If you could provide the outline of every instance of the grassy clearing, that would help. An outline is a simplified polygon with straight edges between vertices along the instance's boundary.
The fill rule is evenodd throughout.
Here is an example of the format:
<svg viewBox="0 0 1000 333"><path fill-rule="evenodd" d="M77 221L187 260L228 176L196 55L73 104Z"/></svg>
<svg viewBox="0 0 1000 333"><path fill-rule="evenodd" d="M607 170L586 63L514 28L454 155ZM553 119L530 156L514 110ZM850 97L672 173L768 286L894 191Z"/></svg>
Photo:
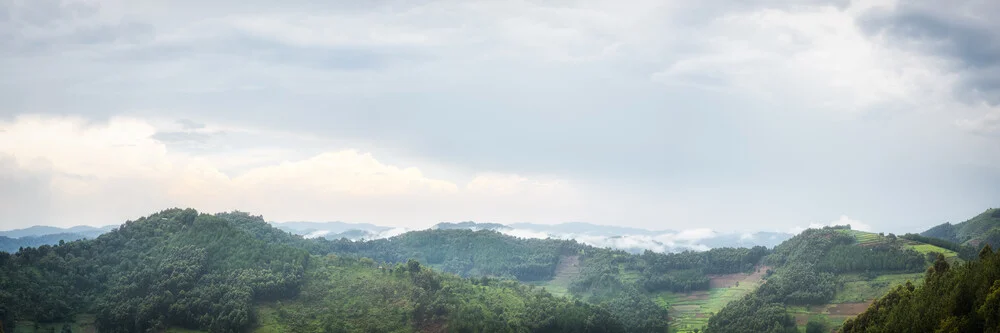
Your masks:
<svg viewBox="0 0 1000 333"><path fill-rule="evenodd" d="M886 274L877 276L873 278L867 278L860 274L844 274L837 277L842 287L838 290L830 304L815 306L788 306L789 313L795 318L800 330L804 330L806 325L810 320L825 323L828 328L835 329L840 327L846 320L855 316L866 309L873 300L885 294L891 289L898 285L903 284L909 281L916 285L923 283L923 273L904 273L902 274Z"/></svg>
<svg viewBox="0 0 1000 333"><path fill-rule="evenodd" d="M546 291L556 296L567 297L571 296L568 289L573 280L579 276L581 268L579 262L579 256L563 256L557 266L552 280L531 282L529 284L545 288Z"/></svg>
<svg viewBox="0 0 1000 333"><path fill-rule="evenodd" d="M756 289L763 281L763 274L767 268L763 268L753 274L731 274L712 277L713 280L721 280L739 282L734 284L730 283L719 283L719 285L726 285L726 287L712 288L707 291L701 291L686 293L677 293L665 292L656 294L654 300L661 306L668 308L671 320L671 327L677 332L688 332L705 327L710 316L718 312L728 303L740 298Z"/></svg>

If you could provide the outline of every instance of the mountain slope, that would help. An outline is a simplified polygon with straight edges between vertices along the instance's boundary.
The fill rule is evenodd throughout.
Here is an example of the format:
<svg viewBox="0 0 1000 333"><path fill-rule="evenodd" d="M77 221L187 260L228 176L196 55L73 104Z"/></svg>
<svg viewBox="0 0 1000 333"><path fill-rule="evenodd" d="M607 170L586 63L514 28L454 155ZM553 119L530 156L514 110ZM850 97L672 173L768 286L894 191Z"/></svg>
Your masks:
<svg viewBox="0 0 1000 333"><path fill-rule="evenodd" d="M84 226L78 226L67 228L63 228L47 226L33 226L28 228L3 231L0 231L0 236L12 238L31 237L35 237L56 234L77 234L87 238L92 238L109 231L115 228L116 226L109 225L109 226L98 227Z"/></svg>
<svg viewBox="0 0 1000 333"><path fill-rule="evenodd" d="M311 256L307 251L322 252L321 241L304 239L271 227L261 218L238 212L209 215L190 210L171 209L123 224L120 228L94 239L26 249L13 254L0 253L0 327L5 331L23 331L95 328L103 332L159 332L179 329L218 332L332 331L336 332L392 331L396 332L437 331L492 331L496 329L523 332L621 332L622 325L605 309L552 296L546 292L511 282L463 279L430 271L414 260L403 264L380 264L370 259Z"/></svg>
<svg viewBox="0 0 1000 333"><path fill-rule="evenodd" d="M1000 209L992 208L964 222L956 224L947 223L936 226L922 233L922 236L937 238L964 245L972 246L978 248L984 245L988 244L994 247L1000 246Z"/></svg>
<svg viewBox="0 0 1000 333"><path fill-rule="evenodd" d="M1000 254L994 253L988 245L979 253L979 259L955 266L948 264L942 257L929 270L923 284L919 286L908 284L896 287L889 293L875 302L870 308L856 318L845 322L842 328L843 333L871 332L1000 332Z"/></svg>
<svg viewBox="0 0 1000 333"><path fill-rule="evenodd" d="M738 300L731 303L709 319L705 332L796 332L810 322L819 326L834 327L867 307L867 303L886 292L894 285L920 277L920 273L930 264L927 253L950 253L945 249L890 235L875 234L851 230L846 227L826 227L822 229L809 229L778 246L762 263L773 267L773 272L757 290Z"/></svg>

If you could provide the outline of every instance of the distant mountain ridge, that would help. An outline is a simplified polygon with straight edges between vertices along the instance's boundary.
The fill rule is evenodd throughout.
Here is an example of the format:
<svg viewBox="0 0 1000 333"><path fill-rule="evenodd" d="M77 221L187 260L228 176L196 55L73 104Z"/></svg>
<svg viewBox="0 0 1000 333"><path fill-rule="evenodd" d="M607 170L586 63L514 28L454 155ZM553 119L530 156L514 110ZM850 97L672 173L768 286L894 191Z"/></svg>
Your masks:
<svg viewBox="0 0 1000 333"><path fill-rule="evenodd" d="M109 225L100 227L84 226L83 225L66 228L36 225L28 228L0 231L0 236L11 238L17 238L33 236L41 236L57 234L77 234L88 238L92 238L109 231L117 227L116 225Z"/></svg>
<svg viewBox="0 0 1000 333"><path fill-rule="evenodd" d="M921 233L922 236L936 238L963 245L978 247L988 244L994 247L1000 246L1000 209L996 208L991 208L976 216L966 221L957 224L945 223L931 228Z"/></svg>
<svg viewBox="0 0 1000 333"><path fill-rule="evenodd" d="M793 234L778 232L732 233L719 233L709 229L698 229L677 231L668 229L656 230L628 227L603 225L581 222L573 222L554 224L520 223L506 224L465 221L463 222L442 222L425 229L393 228L362 223L324 222L289 222L283 223L271 222L276 228L308 238L321 238L336 240L344 238L355 241L388 238L408 232L422 230L493 230L507 235L523 238L574 240L597 247L618 249L633 253L641 253L647 250L666 253L692 250L699 251L722 247L747 247L760 246L773 247L792 237Z"/></svg>
<svg viewBox="0 0 1000 333"><path fill-rule="evenodd" d="M676 231L667 229L653 230L630 227L602 225L582 222L573 222L554 224L520 223L505 224L465 221L461 222L442 222L426 229L457 230L494 230L511 236L526 238L574 240L597 247L618 249L633 253L641 253L647 250L666 253L692 250L699 251L723 247L749 247L758 246L773 247L794 235L778 232L759 232L746 234L734 233L718 233L709 229L700 229ZM323 238L332 240L347 239L354 241L388 238L412 231L425 230L383 226L367 223L290 221L292 222L269 222L277 229L308 238ZM117 227L113 226L96 227L82 226L63 228L44 226L34 226L27 228L0 232L0 247L0 251L14 252L20 247L58 244L59 240L70 241L87 238L94 238ZM18 240L23 237L33 237Z"/></svg>

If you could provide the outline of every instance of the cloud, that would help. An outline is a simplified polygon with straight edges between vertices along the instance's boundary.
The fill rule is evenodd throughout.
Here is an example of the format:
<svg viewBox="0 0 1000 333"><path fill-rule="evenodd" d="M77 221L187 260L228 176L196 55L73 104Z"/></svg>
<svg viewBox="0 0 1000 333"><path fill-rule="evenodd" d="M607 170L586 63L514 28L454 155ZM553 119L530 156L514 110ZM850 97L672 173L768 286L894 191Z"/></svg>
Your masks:
<svg viewBox="0 0 1000 333"><path fill-rule="evenodd" d="M123 126L136 149L107 150L102 139L80 134L83 143L54 143L55 147L11 148L20 166L39 154L65 173L97 180L57 180L83 189L97 182L149 180L148 186L168 186L147 193L170 193L156 202L210 203L221 207L259 205L269 212L299 211L305 217L349 210L358 221L420 219L578 220L677 229L696 222L715 229L782 229L849 211L897 229L958 219L991 203L1000 193L989 181L1000 177L1000 148L995 144L995 75L992 3L961 2L947 8L931 2L782 0L669 2L657 1L473 2L323 1L295 0L278 5L265 1L153 1L137 7L118 1L65 1L5 1L0 9L0 117L7 123L29 114L74 115L82 124L68 130L117 126L139 119L141 124ZM356 187L353 191L392 191L381 205L341 193L350 181L338 179L331 194L316 195L317 186L298 179L288 187L265 190L269 199L224 199L250 179L240 176L258 170L309 170L309 166L365 159L365 153L389 168L385 176L359 172L377 185ZM455 185L455 192L427 190L437 180ZM92 162L74 150L104 157L116 163ZM123 171L122 175L93 176L97 167ZM194 193L167 179L203 186ZM258 173L260 182L276 183L281 177ZM420 176L402 172L417 165ZM330 155L353 150L358 155Z"/></svg>
<svg viewBox="0 0 1000 333"><path fill-rule="evenodd" d="M861 25L871 34L885 37L892 41L898 48L922 51L937 55L952 62L952 68L961 74L959 85L955 87L955 94L974 104L983 101L996 105L1000 102L1000 80L997 75L1000 71L1000 24L994 19L1000 12L1000 4L992 1L982 1L972 0L951 2L948 7L932 1L918 0L914 1L901 1L890 7L879 7L867 13Z"/></svg>
<svg viewBox="0 0 1000 333"><path fill-rule="evenodd" d="M482 218L524 217L524 211L544 212L538 200L554 193L572 201L572 188L563 188L560 181L535 180L516 175L495 174L479 175L461 187L453 181L428 177L416 167L399 167L382 163L370 154L352 150L325 152L300 160L275 161L232 176L222 172L208 155L193 155L172 151L156 137L157 129L147 121L118 117L105 123L93 123L77 118L22 116L12 122L0 124L6 130L0 134L0 153L10 157L3 159L5 182L14 182L4 189L24 189L4 194L5 202L36 201L40 204L48 202L55 213L50 222L62 225L77 224L110 224L170 206L190 206L209 212L252 208L278 220L302 220L341 217L347 220L363 220L400 225L429 224L437 219L474 217L478 214L495 212ZM0 217L6 219L28 215L13 205L0 211ZM393 229L385 233L390 236L403 231ZM495 213L513 209L517 214ZM376 213L383 218L371 219Z"/></svg>

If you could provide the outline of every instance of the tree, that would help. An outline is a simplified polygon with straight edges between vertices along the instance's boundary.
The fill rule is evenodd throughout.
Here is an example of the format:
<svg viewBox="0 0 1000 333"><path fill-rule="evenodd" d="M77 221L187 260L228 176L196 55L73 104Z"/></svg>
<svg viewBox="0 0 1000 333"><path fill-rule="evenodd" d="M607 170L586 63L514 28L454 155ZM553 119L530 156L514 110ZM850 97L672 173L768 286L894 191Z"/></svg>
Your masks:
<svg viewBox="0 0 1000 333"><path fill-rule="evenodd" d="M809 321L806 326L806 333L823 333L827 331L825 325L822 323L815 321Z"/></svg>
<svg viewBox="0 0 1000 333"><path fill-rule="evenodd" d="M411 259L407 261L407 269L412 273L416 273L420 271L421 267L419 262L415 260Z"/></svg>

